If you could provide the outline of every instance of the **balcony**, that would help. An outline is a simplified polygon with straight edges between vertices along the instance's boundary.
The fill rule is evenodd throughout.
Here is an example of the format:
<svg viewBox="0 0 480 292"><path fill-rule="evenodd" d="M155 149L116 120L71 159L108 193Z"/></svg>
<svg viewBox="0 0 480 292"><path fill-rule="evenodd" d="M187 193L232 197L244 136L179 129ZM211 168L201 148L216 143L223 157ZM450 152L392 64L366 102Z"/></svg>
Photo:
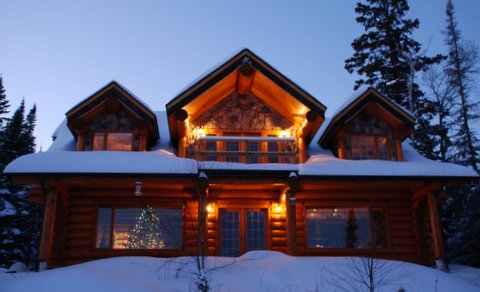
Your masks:
<svg viewBox="0 0 480 292"><path fill-rule="evenodd" d="M258 137L236 136L200 136L190 148L188 156L199 161L220 161L229 162L252 163L297 163L297 146L294 138L275 137Z"/></svg>

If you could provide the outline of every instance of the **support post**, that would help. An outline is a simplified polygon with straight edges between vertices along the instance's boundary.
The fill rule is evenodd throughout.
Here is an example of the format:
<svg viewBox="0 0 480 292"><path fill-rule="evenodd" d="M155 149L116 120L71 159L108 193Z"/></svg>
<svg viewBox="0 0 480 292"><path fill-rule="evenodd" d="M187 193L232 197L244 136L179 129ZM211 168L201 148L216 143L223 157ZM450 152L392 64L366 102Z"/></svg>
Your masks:
<svg viewBox="0 0 480 292"><path fill-rule="evenodd" d="M54 232L55 222L56 208L57 210L58 193L57 189L51 189L46 195L45 203L44 208L44 215L43 219L41 236L40 241L40 245L39 249L38 256L39 261L43 267L48 267L52 259L53 251Z"/></svg>
<svg viewBox="0 0 480 292"><path fill-rule="evenodd" d="M444 242L439 212L438 199L436 193L432 192L428 192L427 194L429 211L432 233L434 249L434 253L436 262L436 268L440 270L446 270L445 257L445 251Z"/></svg>
<svg viewBox="0 0 480 292"><path fill-rule="evenodd" d="M296 199L295 195L298 188L298 177L296 173L292 172L288 179L288 187L286 193L286 200L287 222L287 253L292 256L296 255Z"/></svg>
<svg viewBox="0 0 480 292"><path fill-rule="evenodd" d="M207 222L208 212L207 214L208 194L208 178L204 172L200 172L197 180L198 196L198 236L197 234L198 240L198 248L199 254L203 259L208 249L208 241Z"/></svg>

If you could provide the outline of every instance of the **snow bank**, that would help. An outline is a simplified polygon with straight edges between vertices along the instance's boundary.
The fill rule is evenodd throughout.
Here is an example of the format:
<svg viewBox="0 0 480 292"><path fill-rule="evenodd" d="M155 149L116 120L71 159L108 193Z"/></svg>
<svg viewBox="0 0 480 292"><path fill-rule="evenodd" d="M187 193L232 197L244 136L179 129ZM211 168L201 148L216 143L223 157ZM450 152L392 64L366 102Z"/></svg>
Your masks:
<svg viewBox="0 0 480 292"><path fill-rule="evenodd" d="M0 291L33 291L37 292L64 291L196 291L195 286L197 275L193 258L185 257L165 259L148 257L120 257L100 260L73 266L35 273L0 274ZM248 253L238 258L207 257L206 262L206 275L213 291L341 291L340 285L351 285L347 290L366 291L366 288L354 281L352 269L362 261L358 258L330 257L291 257L278 252L258 251ZM454 266L451 273L441 272L431 268L404 262L378 260L387 284L375 291L396 291L402 286L406 291L441 292L460 291L464 292L479 291L480 284L467 279L478 277L479 269Z"/></svg>

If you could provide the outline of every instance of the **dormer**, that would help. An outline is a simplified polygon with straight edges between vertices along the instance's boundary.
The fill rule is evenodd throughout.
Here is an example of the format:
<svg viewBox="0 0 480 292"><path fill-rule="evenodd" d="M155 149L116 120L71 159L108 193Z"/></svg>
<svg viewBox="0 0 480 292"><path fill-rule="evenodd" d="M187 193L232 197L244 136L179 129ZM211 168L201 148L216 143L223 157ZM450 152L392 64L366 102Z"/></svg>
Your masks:
<svg viewBox="0 0 480 292"><path fill-rule="evenodd" d="M250 51L245 49L187 89L167 104L166 107L172 144L178 149L179 156L202 160L249 163L291 163L304 162L306 158L306 147L324 120L325 107L313 97Z"/></svg>
<svg viewBox="0 0 480 292"><path fill-rule="evenodd" d="M159 138L158 126L155 114L142 102L125 88L115 81L114 80L92 95L81 102L66 113L68 127L77 141L77 151L146 151L151 146L155 144Z"/></svg>
<svg viewBox="0 0 480 292"><path fill-rule="evenodd" d="M328 126L320 138L319 143L323 148L330 149L337 157L343 159L360 160L371 159L382 160L403 161L402 141L412 133L415 121L411 114L373 88L369 88L350 100L335 114Z"/></svg>

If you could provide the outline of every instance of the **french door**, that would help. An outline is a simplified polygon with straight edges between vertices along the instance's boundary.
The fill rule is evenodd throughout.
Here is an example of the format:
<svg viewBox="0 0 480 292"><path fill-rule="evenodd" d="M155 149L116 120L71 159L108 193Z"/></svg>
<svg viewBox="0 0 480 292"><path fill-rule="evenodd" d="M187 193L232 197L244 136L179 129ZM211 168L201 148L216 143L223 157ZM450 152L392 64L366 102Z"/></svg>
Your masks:
<svg viewBox="0 0 480 292"><path fill-rule="evenodd" d="M220 252L222 256L228 256L235 257L252 250L262 250L266 249L266 209L244 209L220 209Z"/></svg>

